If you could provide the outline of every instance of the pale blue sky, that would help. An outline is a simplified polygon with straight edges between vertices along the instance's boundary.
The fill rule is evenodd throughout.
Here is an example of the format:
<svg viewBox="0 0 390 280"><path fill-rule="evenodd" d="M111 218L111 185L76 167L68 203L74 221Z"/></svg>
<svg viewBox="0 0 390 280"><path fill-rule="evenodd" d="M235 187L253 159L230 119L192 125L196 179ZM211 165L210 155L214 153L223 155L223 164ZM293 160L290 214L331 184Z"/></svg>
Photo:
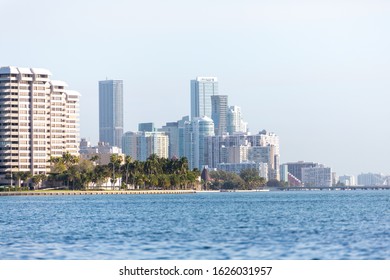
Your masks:
<svg viewBox="0 0 390 280"><path fill-rule="evenodd" d="M175 121L190 113L190 80L198 76L218 76L220 93L229 95L229 104L241 106L252 133L264 129L277 133L280 137L282 162L302 160L319 162L331 167L340 175L346 173L356 175L361 172L382 172L390 175L390 131L387 124L390 119L390 1L372 0L355 1L341 0L312 1L292 0L245 0L235 1L210 0L186 1L182 0L146 1L111 0L77 1L22 0L16 1L0 0L1 16L0 66L40 67L49 69L53 74L52 78L66 81L71 88L82 93L81 110L81 135L96 143L98 139L98 81L107 78L124 80L125 131L137 129L137 123L153 121L159 126L166 122Z"/></svg>

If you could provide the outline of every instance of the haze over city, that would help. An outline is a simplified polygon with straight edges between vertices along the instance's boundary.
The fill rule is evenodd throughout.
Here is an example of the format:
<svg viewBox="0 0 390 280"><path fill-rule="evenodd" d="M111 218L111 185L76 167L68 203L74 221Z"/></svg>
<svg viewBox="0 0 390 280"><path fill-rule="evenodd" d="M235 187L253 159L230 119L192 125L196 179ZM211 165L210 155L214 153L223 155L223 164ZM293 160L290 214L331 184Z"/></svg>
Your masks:
<svg viewBox="0 0 390 280"><path fill-rule="evenodd" d="M386 1L218 1L118 1L1 1L0 4L4 12L0 20L3 27L0 48L0 66L40 67L50 69L54 78L63 80L82 94L80 111L81 129L80 135L95 143L98 139L98 80L121 79L124 83L124 131L136 130L139 122L154 122L159 126L190 114L190 80L198 76L217 76L219 81L219 94L229 94L229 103L240 106L252 134L264 129L280 136L281 162L304 160L323 163L341 175L345 173L376 172L389 173L390 132L385 124L389 117L390 64L388 28L390 24L390 3Z"/></svg>

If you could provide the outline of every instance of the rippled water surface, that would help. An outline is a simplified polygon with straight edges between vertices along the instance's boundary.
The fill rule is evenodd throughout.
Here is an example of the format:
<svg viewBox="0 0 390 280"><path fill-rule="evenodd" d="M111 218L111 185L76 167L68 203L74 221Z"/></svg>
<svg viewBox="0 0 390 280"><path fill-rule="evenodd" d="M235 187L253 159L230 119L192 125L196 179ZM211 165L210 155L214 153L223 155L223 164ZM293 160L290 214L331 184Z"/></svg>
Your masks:
<svg viewBox="0 0 390 280"><path fill-rule="evenodd" d="M19 197L0 197L0 259L390 259L390 191L319 191L317 192L268 192L246 193L204 193L177 195L131 195Z"/></svg>

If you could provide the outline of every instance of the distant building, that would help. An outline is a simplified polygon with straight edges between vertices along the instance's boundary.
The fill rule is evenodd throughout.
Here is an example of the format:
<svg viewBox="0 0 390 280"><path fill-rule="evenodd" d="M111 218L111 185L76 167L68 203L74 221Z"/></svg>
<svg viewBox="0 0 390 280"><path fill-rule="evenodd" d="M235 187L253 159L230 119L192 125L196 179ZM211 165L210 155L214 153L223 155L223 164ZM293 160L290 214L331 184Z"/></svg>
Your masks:
<svg viewBox="0 0 390 280"><path fill-rule="evenodd" d="M359 186L375 186L384 185L386 180L386 179L382 174L366 173L362 173L358 175L357 180L359 182L357 182Z"/></svg>
<svg viewBox="0 0 390 280"><path fill-rule="evenodd" d="M291 174L300 181L302 181L302 170L303 168L314 167L318 166L318 163L310 162L299 161L297 162L292 162L283 164L283 165L287 165L288 171Z"/></svg>
<svg viewBox="0 0 390 280"><path fill-rule="evenodd" d="M155 154L162 158L168 158L168 149L169 137L163 132L156 132L158 131L150 132L144 131L142 132L126 132L123 137L123 145L124 153L132 157L133 159L141 161L146 161L150 155Z"/></svg>
<svg viewBox="0 0 390 280"><path fill-rule="evenodd" d="M223 135L227 133L227 124L228 102L228 96L226 95L213 95L212 97L211 95L212 107L212 118L214 123L215 135Z"/></svg>
<svg viewBox="0 0 390 280"><path fill-rule="evenodd" d="M99 141L107 143L112 146L122 147L123 123L123 80L106 80L104 81L99 81Z"/></svg>
<svg viewBox="0 0 390 280"><path fill-rule="evenodd" d="M129 132L124 133L122 137L122 145L123 153L128 156L129 156L133 159L136 160L138 156L138 150L137 152L138 147L137 142L137 138L139 134L139 132L133 132L129 131Z"/></svg>
<svg viewBox="0 0 390 280"><path fill-rule="evenodd" d="M356 181L354 176L348 175L342 175L344 176L339 176L338 180L340 180L338 181L346 186L354 186L356 185Z"/></svg>
<svg viewBox="0 0 390 280"><path fill-rule="evenodd" d="M75 91L68 90L66 82L51 80L51 72L45 69L12 67L0 67L0 126L0 184L12 184L11 177L12 172L30 172L34 174L47 174L50 170L49 157L60 157L64 153L68 152L74 156L78 156L79 144L79 102L80 94Z"/></svg>
<svg viewBox="0 0 390 280"><path fill-rule="evenodd" d="M280 181L283 181L288 183L288 167L285 165L281 165L280 168Z"/></svg>
<svg viewBox="0 0 390 280"><path fill-rule="evenodd" d="M178 158L180 157L179 150L179 122L177 121L175 122L169 122L164 125L161 129L159 129L160 132L164 132L168 137L169 141L168 148L168 152L169 158L173 158L174 157Z"/></svg>
<svg viewBox="0 0 390 280"><path fill-rule="evenodd" d="M246 133L242 133L237 132L233 134L219 135L206 137L205 143L207 151L205 154L205 164L212 168L217 168L218 164L227 163L235 164L249 162L262 163L266 163L268 173L264 178L275 179L280 179L279 162L280 155L279 150L279 138L276 134L263 131L255 135L250 135Z"/></svg>
<svg viewBox="0 0 390 280"><path fill-rule="evenodd" d="M257 134L253 135L248 135L247 139L251 145L249 152L248 159L257 162L263 162L268 164L268 178L273 179L280 180L280 158L279 137L274 133L263 130Z"/></svg>
<svg viewBox="0 0 390 280"><path fill-rule="evenodd" d="M279 154L276 153L277 147L278 146L272 145L268 145L266 146L254 146L249 148L249 153L248 157L249 161L267 163L269 172L270 172L267 177L271 179L275 179L280 180L279 161Z"/></svg>
<svg viewBox="0 0 390 280"><path fill-rule="evenodd" d="M218 95L218 81L216 77L198 77L194 80L191 80L191 120L201 117L205 116L212 119L212 104L211 97L217 95Z"/></svg>
<svg viewBox="0 0 390 280"><path fill-rule="evenodd" d="M190 135L189 129L190 131L190 117L188 116L183 116L182 119L177 122L178 124L178 157L187 157L188 153L188 151L186 151L186 143L189 133Z"/></svg>
<svg viewBox="0 0 390 280"><path fill-rule="evenodd" d="M248 132L247 123L243 121L241 110L241 108L237 106L230 106L227 113L227 132L232 135L233 134L237 132L241 132L245 133Z"/></svg>
<svg viewBox="0 0 390 280"><path fill-rule="evenodd" d="M206 164L207 153L206 144L206 137L214 135L214 124L211 118L205 117L199 118L194 118L191 123L192 131L192 143L189 144L193 146L191 148L193 151L193 155L189 161L191 168L197 168L201 171Z"/></svg>
<svg viewBox="0 0 390 280"><path fill-rule="evenodd" d="M310 167L306 167L302 168L302 183L303 183L305 187L331 187L332 185L332 173L331 168L327 167L322 166L324 165L318 165L320 166Z"/></svg>
<svg viewBox="0 0 390 280"><path fill-rule="evenodd" d="M121 156L124 160L124 156L122 152L121 148L114 146L109 145L108 143L100 142L99 142L97 146L91 146L87 140L83 139L81 140L80 149L80 157L83 159L90 160L95 156L99 157L98 158L96 162L99 165L106 165L110 163L110 159L113 154L114 154Z"/></svg>
<svg viewBox="0 0 390 280"><path fill-rule="evenodd" d="M207 151L206 154L206 164L211 168L217 168L218 163L238 163L243 162L248 160L248 151L250 144L247 139L247 135L242 133L238 133L233 135L220 135L210 136L205 139L205 143Z"/></svg>
<svg viewBox="0 0 390 280"><path fill-rule="evenodd" d="M232 172L238 174L243 170L248 169L254 169L258 171L259 176L265 178L266 180L270 179L268 177L268 172L267 167L268 169L267 163L246 162L241 162L243 163L221 163L217 165L217 169L220 170L227 172Z"/></svg>
<svg viewBox="0 0 390 280"><path fill-rule="evenodd" d="M151 132L155 131L155 128L154 123L150 122L148 123L139 123L138 126L138 131L143 132Z"/></svg>

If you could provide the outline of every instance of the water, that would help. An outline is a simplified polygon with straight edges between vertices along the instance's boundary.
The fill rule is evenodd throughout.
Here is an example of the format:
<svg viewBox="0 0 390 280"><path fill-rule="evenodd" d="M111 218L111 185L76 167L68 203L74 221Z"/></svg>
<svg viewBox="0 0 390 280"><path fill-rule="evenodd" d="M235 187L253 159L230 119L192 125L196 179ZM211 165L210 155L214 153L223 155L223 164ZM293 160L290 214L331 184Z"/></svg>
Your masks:
<svg viewBox="0 0 390 280"><path fill-rule="evenodd" d="M203 193L179 195L145 195L69 196L0 197L0 259L390 259L390 191L384 191L315 191L309 192L210 193Z"/></svg>

